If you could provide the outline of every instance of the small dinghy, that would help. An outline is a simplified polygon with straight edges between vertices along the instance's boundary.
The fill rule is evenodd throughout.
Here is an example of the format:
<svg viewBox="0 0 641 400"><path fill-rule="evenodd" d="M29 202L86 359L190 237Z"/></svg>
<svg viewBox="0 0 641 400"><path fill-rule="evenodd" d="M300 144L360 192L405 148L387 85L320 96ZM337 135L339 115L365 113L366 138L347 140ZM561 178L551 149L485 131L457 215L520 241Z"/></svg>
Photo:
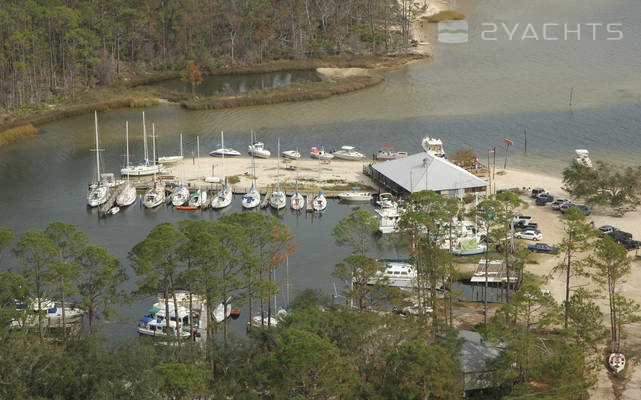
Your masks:
<svg viewBox="0 0 641 400"><path fill-rule="evenodd" d="M620 373L625 367L625 356L621 353L611 353L609 357L608 358L608 364L612 371L616 374Z"/></svg>
<svg viewBox="0 0 641 400"><path fill-rule="evenodd" d="M120 210L120 207L116 206L108 210L110 211L106 212L111 215L117 214Z"/></svg>

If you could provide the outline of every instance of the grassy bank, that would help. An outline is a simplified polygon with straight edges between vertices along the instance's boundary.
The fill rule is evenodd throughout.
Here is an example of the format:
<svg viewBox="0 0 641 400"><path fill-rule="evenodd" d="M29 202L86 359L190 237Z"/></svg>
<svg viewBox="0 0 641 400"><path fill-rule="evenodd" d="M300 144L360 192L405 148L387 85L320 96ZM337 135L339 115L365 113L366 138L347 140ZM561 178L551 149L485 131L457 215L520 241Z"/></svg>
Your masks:
<svg viewBox="0 0 641 400"><path fill-rule="evenodd" d="M426 18L428 22L438 22L448 20L464 20L464 14L460 12L453 10L445 10Z"/></svg>
<svg viewBox="0 0 641 400"><path fill-rule="evenodd" d="M217 109L245 106L259 105L298 101L322 99L335 95L342 94L370 87L380 83L384 80L383 76L378 74L353 77L331 82L314 82L288 85L273 89L255 92L234 96L215 96L182 102L181 104L184 108L192 110Z"/></svg>
<svg viewBox="0 0 641 400"><path fill-rule="evenodd" d="M10 129L0 132L0 147L9 144L17 142L17 141L36 136L38 131L32 124L27 124L14 127Z"/></svg>

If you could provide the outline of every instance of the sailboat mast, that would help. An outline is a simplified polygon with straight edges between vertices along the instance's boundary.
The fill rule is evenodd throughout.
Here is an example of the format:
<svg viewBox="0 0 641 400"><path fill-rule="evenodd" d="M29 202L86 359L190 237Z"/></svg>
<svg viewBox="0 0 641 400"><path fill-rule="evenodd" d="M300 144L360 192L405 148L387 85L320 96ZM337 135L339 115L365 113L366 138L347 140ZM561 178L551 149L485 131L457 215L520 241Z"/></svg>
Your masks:
<svg viewBox="0 0 641 400"><path fill-rule="evenodd" d="M156 163L156 142L155 127L155 123L152 123L152 136L153 160L153 164L155 167Z"/></svg>
<svg viewBox="0 0 641 400"><path fill-rule="evenodd" d="M252 156L253 176L253 184L255 191L256 189L256 174L255 155L255 151L252 151ZM253 130L252 128L250 135L250 141L252 144L254 139L253 136Z"/></svg>
<svg viewBox="0 0 641 400"><path fill-rule="evenodd" d="M197 136L197 157L199 160L200 156L200 151L199 140L199 136Z"/></svg>
<svg viewBox="0 0 641 400"><path fill-rule="evenodd" d="M225 152L224 141L224 134L222 130L221 133L221 141L222 157L222 161L221 165L223 180L223 187L226 183L226 179L224 167L224 156Z"/></svg>
<svg viewBox="0 0 641 400"><path fill-rule="evenodd" d="M128 121L126 121L126 166L128 167L130 163L129 152L128 132Z"/></svg>
<svg viewBox="0 0 641 400"><path fill-rule="evenodd" d="M147 137L145 119L145 114L143 110L142 114L143 132L143 137L144 157L144 161L145 165L148 165L148 152Z"/></svg>
<svg viewBox="0 0 641 400"><path fill-rule="evenodd" d="M286 258L286 306L288 307L290 303L290 285L289 281L288 262L288 255Z"/></svg>
<svg viewBox="0 0 641 400"><path fill-rule="evenodd" d="M280 164L279 160L280 158L280 138L278 138L277 151L277 182L278 192L280 192L280 172L279 174L280 168L279 169Z"/></svg>
<svg viewBox="0 0 641 400"><path fill-rule="evenodd" d="M185 175L184 171L184 166L183 147L183 136L181 132L180 137L180 146L181 166L181 185L185 184L184 183L184 175Z"/></svg>
<svg viewBox="0 0 641 400"><path fill-rule="evenodd" d="M100 150L99 143L98 128L97 115L97 111L95 111L94 114L95 132L96 154L96 164L97 178L96 182L99 183L101 179L100 162L100 158L99 154Z"/></svg>

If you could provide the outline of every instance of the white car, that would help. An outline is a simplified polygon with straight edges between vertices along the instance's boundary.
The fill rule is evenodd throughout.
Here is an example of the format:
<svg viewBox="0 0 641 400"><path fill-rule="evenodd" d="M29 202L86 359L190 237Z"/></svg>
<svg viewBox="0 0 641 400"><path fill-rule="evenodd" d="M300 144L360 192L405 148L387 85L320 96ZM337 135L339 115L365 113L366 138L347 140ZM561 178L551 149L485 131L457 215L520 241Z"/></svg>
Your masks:
<svg viewBox="0 0 641 400"><path fill-rule="evenodd" d="M538 241L543 239L543 236L541 232L534 230L524 230L526 231L517 232L514 234L514 238L530 240Z"/></svg>

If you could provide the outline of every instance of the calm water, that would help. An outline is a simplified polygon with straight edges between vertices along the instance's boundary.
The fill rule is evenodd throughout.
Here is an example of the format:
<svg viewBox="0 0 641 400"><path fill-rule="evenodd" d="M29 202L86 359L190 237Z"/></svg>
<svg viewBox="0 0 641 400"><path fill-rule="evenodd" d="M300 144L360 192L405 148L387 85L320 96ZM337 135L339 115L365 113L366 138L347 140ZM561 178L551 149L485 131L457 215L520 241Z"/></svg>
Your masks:
<svg viewBox="0 0 641 400"><path fill-rule="evenodd" d="M281 72L242 75L208 76L204 77L202 84L196 86L196 93L201 96L210 96L216 93L231 95L241 93L246 93L250 91L263 90L296 83L313 82L321 81L321 77L314 71L287 71ZM191 93L191 84L180 80L172 80L155 84L179 92L187 93Z"/></svg>
<svg viewBox="0 0 641 400"><path fill-rule="evenodd" d="M300 148L302 153L318 142L333 147L352 144L368 155L382 144L394 144L397 150L417 151L423 135L442 137L447 150L473 148L483 157L489 147L502 145L504 136L515 140L510 165L556 174L567 164L575 148L590 148L593 158L638 165L641 142L641 2L637 0L598 1L592 0L544 0L537 2L522 0L457 0L457 8L464 12L470 24L468 44L439 44L436 39L436 26L431 26L426 39L434 45L435 60L387 73L385 83L366 90L318 101L214 111L186 111L175 105L161 105L147 110L147 121L156 123L159 155L177 153L179 132L185 133L185 154L195 150L196 135L201 138L201 154L214 148L223 129L227 145L242 151L247 145L251 128L274 151L278 137L287 148ZM164 208L152 211L134 207L102 221L85 208L85 187L92 174L93 118L87 115L43 125L38 138L0 149L0 223L21 232L29 228L44 228L50 221L63 220L75 224L89 235L93 243L107 247L125 263L128 250L159 222L201 217L201 213L187 214ZM328 210L320 220L286 214L283 218L302 245L290 259L290 275L294 290L311 286L332 294L333 286L330 271L348 250L335 247L330 232L337 221L352 210L330 201ZM593 22L623 24L624 39L619 41L591 40L591 31L584 31L581 41L508 40L504 33L495 41L481 41L482 23L504 23L511 29L519 22L515 37L520 37L529 22L541 37L544 23L584 24ZM137 158L141 156L140 112L126 109L99 115L101 138L108 170L115 170L123 163L124 121L130 120L131 147ZM145 300L123 310L126 325L107 324L108 332L119 338L133 336L135 319L150 305ZM373 256L399 256L390 245L372 251ZM528 155L523 154L523 129L528 128ZM570 88L575 87L574 107L568 110ZM219 215L213 211L202 214L202 218L215 219ZM16 265L11 256L5 256L2 264ZM244 329L242 319L234 323ZM233 210L239 210L237 198Z"/></svg>

